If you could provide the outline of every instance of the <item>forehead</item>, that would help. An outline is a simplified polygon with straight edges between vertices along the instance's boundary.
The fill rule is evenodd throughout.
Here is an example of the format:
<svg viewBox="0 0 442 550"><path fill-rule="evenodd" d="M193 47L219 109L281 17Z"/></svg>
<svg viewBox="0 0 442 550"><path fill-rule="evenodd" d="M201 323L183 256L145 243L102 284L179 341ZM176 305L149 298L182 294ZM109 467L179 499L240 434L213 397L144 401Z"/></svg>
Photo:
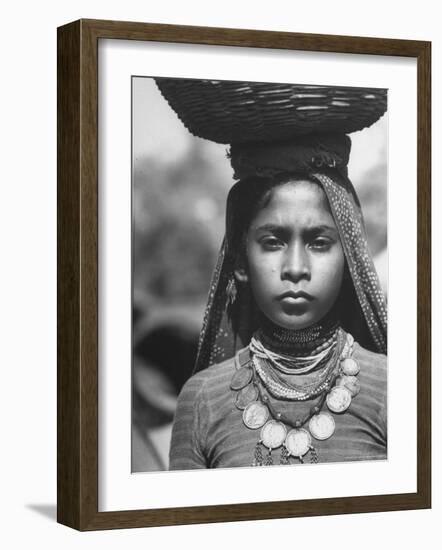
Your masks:
<svg viewBox="0 0 442 550"><path fill-rule="evenodd" d="M273 189L269 199L264 207L260 209L253 221L254 226L264 223L272 223L284 225L308 226L320 224L325 224L335 226L327 198L324 191L319 185L307 180L300 180L283 184Z"/></svg>

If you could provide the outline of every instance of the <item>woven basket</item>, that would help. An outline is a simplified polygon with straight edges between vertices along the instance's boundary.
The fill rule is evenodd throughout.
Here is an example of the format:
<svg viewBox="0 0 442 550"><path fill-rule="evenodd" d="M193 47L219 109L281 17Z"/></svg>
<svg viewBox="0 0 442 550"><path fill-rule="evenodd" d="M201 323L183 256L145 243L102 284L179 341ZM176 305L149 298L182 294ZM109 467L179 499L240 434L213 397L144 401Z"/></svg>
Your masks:
<svg viewBox="0 0 442 550"><path fill-rule="evenodd" d="M219 143L234 143L282 140L311 133L324 132L335 132L350 133L370 126L384 114L387 108L387 90L373 88L337 87L285 84L158 78L156 82L162 94L190 132L197 136Z"/></svg>

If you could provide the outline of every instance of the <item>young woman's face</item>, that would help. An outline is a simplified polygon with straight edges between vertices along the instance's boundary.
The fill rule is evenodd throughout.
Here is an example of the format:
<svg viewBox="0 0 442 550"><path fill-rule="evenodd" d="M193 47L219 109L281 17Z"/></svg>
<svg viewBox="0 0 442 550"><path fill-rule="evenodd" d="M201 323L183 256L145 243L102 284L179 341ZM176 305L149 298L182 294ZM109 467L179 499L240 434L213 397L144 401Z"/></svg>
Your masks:
<svg viewBox="0 0 442 550"><path fill-rule="evenodd" d="M243 271L243 278L249 281L256 302L261 311L275 324L288 329L297 330L308 327L321 319L332 307L340 291L343 277L345 262L339 235L329 208L325 194L321 187L311 182L302 180L283 184L273 189L268 204L261 209L251 223L247 235L247 266Z"/></svg>

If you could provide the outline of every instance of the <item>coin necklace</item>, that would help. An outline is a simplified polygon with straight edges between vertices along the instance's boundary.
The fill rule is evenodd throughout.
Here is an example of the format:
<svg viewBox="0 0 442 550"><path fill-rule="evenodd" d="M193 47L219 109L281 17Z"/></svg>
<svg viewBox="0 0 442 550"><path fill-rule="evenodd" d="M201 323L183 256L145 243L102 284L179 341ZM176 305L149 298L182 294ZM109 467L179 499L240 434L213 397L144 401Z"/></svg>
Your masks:
<svg viewBox="0 0 442 550"><path fill-rule="evenodd" d="M238 368L231 382L231 388L236 391L236 407L243 411L243 421L246 427L252 430L261 429L260 436L255 448L253 466L273 465L272 451L281 448L279 464L289 464L292 457L303 463L305 455L310 452L311 462L318 463L318 454L312 440L322 441L331 437L335 430L335 421L333 415L321 410L326 402L329 411L335 414L340 414L347 410L350 405L352 398L356 396L360 389L357 377L359 366L351 356L353 349L353 337L348 332L339 347L341 351L334 365L328 386L323 389L316 403L305 416L293 422L274 408L261 386L266 386L256 372L253 357ZM262 454L266 448L267 456ZM290 399L295 402L300 399ZM304 426L308 423L308 429Z"/></svg>

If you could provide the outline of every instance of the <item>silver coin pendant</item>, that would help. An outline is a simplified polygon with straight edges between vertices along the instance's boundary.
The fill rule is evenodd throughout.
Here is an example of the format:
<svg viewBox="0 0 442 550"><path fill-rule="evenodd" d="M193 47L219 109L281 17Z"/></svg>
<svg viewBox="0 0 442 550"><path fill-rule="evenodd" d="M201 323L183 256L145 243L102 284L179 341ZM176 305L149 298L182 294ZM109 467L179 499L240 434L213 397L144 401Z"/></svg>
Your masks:
<svg viewBox="0 0 442 550"><path fill-rule="evenodd" d="M360 368L356 360L352 358L347 358L343 360L342 359L341 364L342 372L346 375L351 376L355 376L359 373L360 369Z"/></svg>
<svg viewBox="0 0 442 550"><path fill-rule="evenodd" d="M287 433L286 428L284 424L278 421L274 420L268 420L261 430L261 440L264 446L270 449L275 449L279 447L284 443Z"/></svg>
<svg viewBox="0 0 442 550"><path fill-rule="evenodd" d="M266 422L268 418L269 414L268 408L260 402L253 402L246 406L243 412L243 421L246 426L250 429L257 429L262 427Z"/></svg>
<svg viewBox="0 0 442 550"><path fill-rule="evenodd" d="M326 400L328 408L335 413L342 413L347 410L351 403L352 397L350 391L346 387L342 386L338 386L333 388L327 396Z"/></svg>
<svg viewBox="0 0 442 550"><path fill-rule="evenodd" d="M258 395L258 391L255 385L249 383L247 386L240 390L237 394L235 403L237 408L241 410L245 409L247 405L257 400Z"/></svg>
<svg viewBox="0 0 442 550"><path fill-rule="evenodd" d="M309 451L311 447L312 441L310 433L306 430L301 428L302 429L293 429L289 431L285 440L285 446L288 452L293 456L299 458L303 456Z"/></svg>
<svg viewBox="0 0 442 550"><path fill-rule="evenodd" d="M309 430L311 434L315 439L320 440L325 440L331 437L335 430L335 423L334 419L331 414L326 412L322 412L315 415L310 419L309 424Z"/></svg>
<svg viewBox="0 0 442 550"><path fill-rule="evenodd" d="M336 386L341 387L341 386L347 388L350 392L352 397L355 397L360 391L360 384L356 376L351 376L345 375L338 378L336 382Z"/></svg>
<svg viewBox="0 0 442 550"><path fill-rule="evenodd" d="M253 375L253 370L249 367L240 367L235 373L232 378L230 385L231 389L236 391L240 390L249 384L252 379Z"/></svg>

